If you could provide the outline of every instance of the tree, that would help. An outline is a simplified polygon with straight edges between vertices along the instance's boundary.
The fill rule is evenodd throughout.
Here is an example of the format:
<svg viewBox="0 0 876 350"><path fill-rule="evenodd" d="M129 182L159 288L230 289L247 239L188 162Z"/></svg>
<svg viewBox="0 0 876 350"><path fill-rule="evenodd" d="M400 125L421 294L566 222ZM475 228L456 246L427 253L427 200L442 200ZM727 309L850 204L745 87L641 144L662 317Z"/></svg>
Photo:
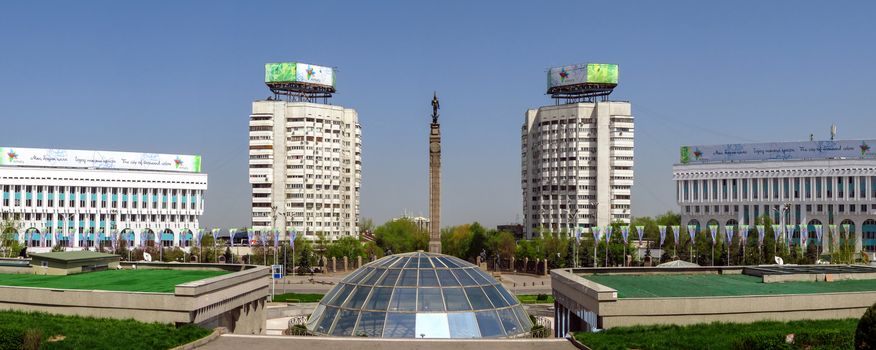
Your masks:
<svg viewBox="0 0 876 350"><path fill-rule="evenodd" d="M876 304L874 304L865 311L857 326L855 334L855 349L876 349Z"/></svg>
<svg viewBox="0 0 876 350"><path fill-rule="evenodd" d="M514 256L516 248L516 243L513 234L508 232L502 231L497 233L491 241L495 242L495 250L500 258L507 260Z"/></svg>
<svg viewBox="0 0 876 350"><path fill-rule="evenodd" d="M373 220L370 218L361 218L358 227L359 225L359 233L361 234L372 231L374 228Z"/></svg>
<svg viewBox="0 0 876 350"><path fill-rule="evenodd" d="M353 261L358 257L365 255L362 243L356 238L349 236L344 236L332 243L328 244L326 254L329 257L334 257L338 259L343 259L343 257L347 257L349 261Z"/></svg>
<svg viewBox="0 0 876 350"><path fill-rule="evenodd" d="M378 246L385 251L389 250L394 254L399 253L410 252L418 250L424 250L428 248L428 232L422 230L411 220L407 218L400 218L402 219L388 221L374 230L375 239Z"/></svg>
<svg viewBox="0 0 876 350"><path fill-rule="evenodd" d="M442 229L441 237L442 245L442 253L458 257L467 261L469 257L468 255L471 242L471 238L470 225L465 224Z"/></svg>
<svg viewBox="0 0 876 350"><path fill-rule="evenodd" d="M477 222L475 222L470 225L469 229L471 233L469 248L465 258L469 259L473 259L481 254L485 250L486 246L486 229Z"/></svg>

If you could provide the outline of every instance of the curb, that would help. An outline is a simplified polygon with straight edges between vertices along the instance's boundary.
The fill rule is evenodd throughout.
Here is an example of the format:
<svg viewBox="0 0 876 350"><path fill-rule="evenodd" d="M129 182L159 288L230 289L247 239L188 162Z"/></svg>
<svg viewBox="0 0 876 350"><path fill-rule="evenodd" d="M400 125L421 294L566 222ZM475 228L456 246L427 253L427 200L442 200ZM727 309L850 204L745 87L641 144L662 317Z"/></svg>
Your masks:
<svg viewBox="0 0 876 350"><path fill-rule="evenodd" d="M211 334L203 338L198 339L192 342L178 346L170 350L191 350L202 346L218 338L223 334L228 333L228 330L224 327L216 327Z"/></svg>
<svg viewBox="0 0 876 350"><path fill-rule="evenodd" d="M570 343L578 349L583 350L591 350L591 349L579 341L573 336L569 336L571 337L566 338Z"/></svg>

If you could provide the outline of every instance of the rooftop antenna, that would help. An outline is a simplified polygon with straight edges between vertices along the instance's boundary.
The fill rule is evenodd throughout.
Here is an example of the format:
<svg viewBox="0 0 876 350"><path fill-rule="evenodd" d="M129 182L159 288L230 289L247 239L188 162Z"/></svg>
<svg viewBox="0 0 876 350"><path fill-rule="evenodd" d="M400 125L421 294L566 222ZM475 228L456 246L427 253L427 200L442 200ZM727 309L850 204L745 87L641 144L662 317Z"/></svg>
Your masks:
<svg viewBox="0 0 876 350"><path fill-rule="evenodd" d="M832 141L834 140L836 136L837 130L836 124L832 124L830 131L830 140Z"/></svg>
<svg viewBox="0 0 876 350"><path fill-rule="evenodd" d="M810 133L809 138L810 141L814 141L814 133Z"/></svg>

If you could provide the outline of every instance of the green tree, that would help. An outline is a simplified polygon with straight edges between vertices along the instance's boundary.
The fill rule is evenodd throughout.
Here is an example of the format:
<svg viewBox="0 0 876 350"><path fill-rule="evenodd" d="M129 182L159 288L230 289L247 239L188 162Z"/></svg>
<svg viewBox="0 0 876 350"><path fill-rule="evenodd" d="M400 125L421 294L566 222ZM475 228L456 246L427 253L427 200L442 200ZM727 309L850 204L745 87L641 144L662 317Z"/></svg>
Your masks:
<svg viewBox="0 0 876 350"><path fill-rule="evenodd" d="M363 245L357 238L349 236L345 236L327 245L327 257L334 257L338 259L343 259L343 257L347 257L349 261L353 261L358 257L365 256Z"/></svg>
<svg viewBox="0 0 876 350"><path fill-rule="evenodd" d="M470 243L468 248L468 252L465 259L474 259L478 256L485 251L487 238L485 228L478 223L479 222L475 222L470 225L469 229L471 233Z"/></svg>
<svg viewBox="0 0 876 350"><path fill-rule="evenodd" d="M442 253L458 257L467 260L471 241L470 225L465 224L442 229L441 239L442 243Z"/></svg>
<svg viewBox="0 0 876 350"><path fill-rule="evenodd" d="M428 249L428 231L419 229L413 221L407 218L401 219L388 221L374 230L375 239L378 246L385 251L389 250L394 254Z"/></svg>
<svg viewBox="0 0 876 350"><path fill-rule="evenodd" d="M359 224L358 223L359 229L359 233L362 234L366 232L372 231L374 228L373 220L370 218L361 218Z"/></svg>

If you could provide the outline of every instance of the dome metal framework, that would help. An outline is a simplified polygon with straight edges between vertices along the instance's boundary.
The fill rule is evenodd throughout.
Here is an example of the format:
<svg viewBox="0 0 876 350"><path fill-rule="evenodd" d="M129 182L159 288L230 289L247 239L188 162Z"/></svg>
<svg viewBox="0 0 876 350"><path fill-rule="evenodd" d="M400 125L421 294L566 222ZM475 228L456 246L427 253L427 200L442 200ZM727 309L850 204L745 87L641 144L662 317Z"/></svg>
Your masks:
<svg viewBox="0 0 876 350"><path fill-rule="evenodd" d="M337 336L358 336L392 338L493 338L521 336L529 332L532 327L529 317L518 300L491 276L472 264L452 256L421 252L415 252L388 256L363 266L352 273L325 295L306 323L307 329L313 334Z"/></svg>

